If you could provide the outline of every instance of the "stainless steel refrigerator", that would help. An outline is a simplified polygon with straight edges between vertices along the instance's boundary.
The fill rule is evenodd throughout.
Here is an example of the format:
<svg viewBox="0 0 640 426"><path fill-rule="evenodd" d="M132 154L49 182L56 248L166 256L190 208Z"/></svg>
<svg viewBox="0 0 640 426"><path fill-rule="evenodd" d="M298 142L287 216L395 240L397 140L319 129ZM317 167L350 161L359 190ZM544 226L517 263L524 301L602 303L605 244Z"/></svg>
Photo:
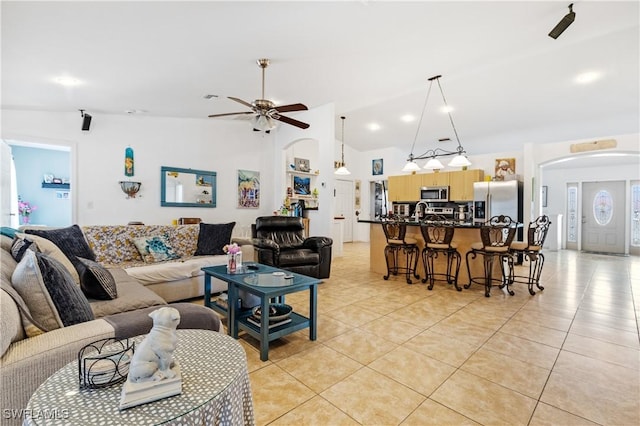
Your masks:
<svg viewBox="0 0 640 426"><path fill-rule="evenodd" d="M505 215L521 223L523 219L523 186L522 182L515 180L510 181L501 181L479 182L474 182L474 192L473 219L474 223L482 223L497 215Z"/></svg>

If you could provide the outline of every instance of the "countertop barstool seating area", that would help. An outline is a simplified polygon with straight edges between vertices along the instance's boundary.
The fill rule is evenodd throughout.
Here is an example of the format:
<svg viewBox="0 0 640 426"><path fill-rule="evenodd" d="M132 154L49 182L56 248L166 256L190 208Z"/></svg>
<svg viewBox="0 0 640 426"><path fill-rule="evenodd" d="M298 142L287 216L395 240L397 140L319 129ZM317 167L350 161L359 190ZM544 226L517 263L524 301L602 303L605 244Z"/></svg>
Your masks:
<svg viewBox="0 0 640 426"><path fill-rule="evenodd" d="M542 215L537 218L529 224L527 232L527 241L515 241L511 243L510 250L515 255L522 254L524 259L529 261L529 272L528 276L516 276L513 268L509 280L513 283L527 283L530 295L536 294L533 288L534 285L540 290L544 290L544 287L540 285L540 278L544 261L544 256L542 252L543 245L551 223L548 216Z"/></svg>
<svg viewBox="0 0 640 426"><path fill-rule="evenodd" d="M461 256L457 249L457 244L452 242L454 236L455 228L447 220L444 216L438 215L430 215L423 220L420 226L421 233L425 242L425 245L422 251L422 258L425 272L425 276L422 280L423 284L429 280L428 290L432 290L437 276L445 279L448 284L454 284L456 290L461 291L462 289L458 284L458 276L461 263ZM446 256L446 272L437 272L435 266L435 261L440 255Z"/></svg>
<svg viewBox="0 0 640 426"><path fill-rule="evenodd" d="M396 217L392 216L382 220L382 226L385 236L387 244L384 251L387 268L387 273L383 278L387 281L390 275L398 275L398 273L405 273L407 283L412 284L412 274L416 279L420 278L417 272L417 265L420 253L417 242L414 238L406 237L406 222ZM402 258L404 258L404 266L399 266ZM401 258L400 254L404 254Z"/></svg>
<svg viewBox="0 0 640 426"><path fill-rule="evenodd" d="M473 283L485 285L485 296L490 298L490 290L493 285L498 285L501 289L506 286L509 294L514 296L514 292L510 288L510 277L512 276L513 262L510 246L515 236L517 223L508 216L502 215L492 217L480 227L481 241L472 244L470 249L466 254L467 269L469 278L469 283L464 285L467 290ZM483 263L484 277L471 276L470 262L477 258L478 256L482 257ZM495 260L499 260L502 274L499 278L493 276L493 272Z"/></svg>

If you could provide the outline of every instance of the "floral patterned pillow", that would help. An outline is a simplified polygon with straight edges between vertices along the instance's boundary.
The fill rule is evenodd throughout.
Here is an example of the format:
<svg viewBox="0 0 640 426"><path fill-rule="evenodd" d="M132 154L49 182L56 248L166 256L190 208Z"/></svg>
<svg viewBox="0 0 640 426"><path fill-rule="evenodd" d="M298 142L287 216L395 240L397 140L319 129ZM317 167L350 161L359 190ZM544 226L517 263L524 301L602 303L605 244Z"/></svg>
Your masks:
<svg viewBox="0 0 640 426"><path fill-rule="evenodd" d="M152 263L170 260L179 259L180 257L170 244L168 235L158 235L154 236L150 236L135 238L133 241L141 256L146 263Z"/></svg>

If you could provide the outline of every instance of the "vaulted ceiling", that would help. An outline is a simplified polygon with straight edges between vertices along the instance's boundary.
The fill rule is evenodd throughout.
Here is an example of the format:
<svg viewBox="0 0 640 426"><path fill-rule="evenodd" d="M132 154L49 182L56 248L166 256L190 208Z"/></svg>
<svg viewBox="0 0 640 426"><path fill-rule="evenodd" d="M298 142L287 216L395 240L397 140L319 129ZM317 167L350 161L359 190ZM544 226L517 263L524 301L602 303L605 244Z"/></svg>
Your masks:
<svg viewBox="0 0 640 426"><path fill-rule="evenodd" d="M500 2L388 2L363 0L339 2L244 2L240 1L182 2L2 2L2 108L55 111L87 110L96 118L105 113L121 115L133 110L149 116L191 117L209 120L206 115L247 110L225 97L234 96L250 102L260 97L261 75L255 59L266 57L272 60L266 72L266 98L281 104L301 102L311 108L334 102L336 115L336 137L341 138L339 115L346 115L345 142L358 151L393 146L409 152L415 137L430 77L442 74L441 83L463 146L472 154L520 149L525 142L540 143L639 132L640 9L638 1L575 1L576 21L556 40L546 35L568 11L568 1ZM415 154L432 147L454 148L454 142L437 145L440 137L455 140L439 91L433 87L417 140ZM77 78L79 85L67 88L53 81L62 76ZM597 79L588 85L575 82L578 76L587 72L595 73ZM402 121L405 115L412 115L415 121Z"/></svg>

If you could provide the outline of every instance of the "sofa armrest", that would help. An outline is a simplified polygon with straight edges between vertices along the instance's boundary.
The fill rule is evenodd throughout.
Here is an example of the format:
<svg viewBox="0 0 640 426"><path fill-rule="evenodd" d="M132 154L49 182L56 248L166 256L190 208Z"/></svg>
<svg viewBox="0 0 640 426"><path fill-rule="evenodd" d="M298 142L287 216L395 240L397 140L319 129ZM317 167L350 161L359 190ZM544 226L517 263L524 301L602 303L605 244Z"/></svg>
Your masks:
<svg viewBox="0 0 640 426"><path fill-rule="evenodd" d="M278 253L279 253L280 249L279 245L274 241L269 239L261 238L252 238L253 246L259 249L265 249L272 250Z"/></svg>
<svg viewBox="0 0 640 426"><path fill-rule="evenodd" d="M76 361L79 350L88 344L101 339L114 337L114 328L102 319L99 319L58 329L13 343L0 360L0 406L4 409L17 409L26 408L29 399L38 387L51 375L70 362ZM21 424L22 419L6 419L7 424ZM5 424L4 417L1 424Z"/></svg>
<svg viewBox="0 0 640 426"><path fill-rule="evenodd" d="M328 246L332 246L333 240L328 237L310 237L304 240L303 247L308 248L318 252L323 248Z"/></svg>

